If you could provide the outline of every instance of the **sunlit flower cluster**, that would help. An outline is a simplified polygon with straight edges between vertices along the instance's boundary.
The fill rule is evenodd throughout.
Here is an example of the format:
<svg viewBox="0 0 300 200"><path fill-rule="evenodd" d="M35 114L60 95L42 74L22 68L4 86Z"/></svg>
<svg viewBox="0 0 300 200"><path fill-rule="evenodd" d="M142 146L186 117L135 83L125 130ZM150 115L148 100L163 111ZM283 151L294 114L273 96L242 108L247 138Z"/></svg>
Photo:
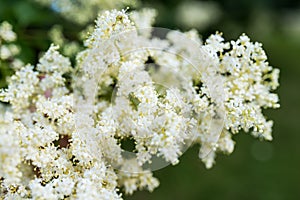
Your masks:
<svg viewBox="0 0 300 200"><path fill-rule="evenodd" d="M232 135L242 130L250 132L256 137L268 140L272 139L271 133L272 121L268 121L262 113L262 109L279 107L277 95L273 92L278 86L279 71L269 66L266 55L260 43L252 43L246 35L242 35L235 41L225 42L220 33L216 33L203 42L195 30L184 33L151 28L156 12L150 9L127 14L126 11L107 11L98 17L95 28L85 41L85 49L77 55L76 65L72 66L70 60L59 53L59 47L54 45L42 56L36 66L26 65L16 71L10 79L8 88L0 92L1 100L10 104L0 117L0 195L8 199L122 199L123 193L130 194L140 189L154 190L160 184L151 172L169 164L176 165L186 149L192 145L200 144L199 156L208 169L213 166L217 151L229 154L235 149ZM133 141L134 148L131 152L123 146L125 141ZM165 33L165 37L154 36L152 32Z"/></svg>

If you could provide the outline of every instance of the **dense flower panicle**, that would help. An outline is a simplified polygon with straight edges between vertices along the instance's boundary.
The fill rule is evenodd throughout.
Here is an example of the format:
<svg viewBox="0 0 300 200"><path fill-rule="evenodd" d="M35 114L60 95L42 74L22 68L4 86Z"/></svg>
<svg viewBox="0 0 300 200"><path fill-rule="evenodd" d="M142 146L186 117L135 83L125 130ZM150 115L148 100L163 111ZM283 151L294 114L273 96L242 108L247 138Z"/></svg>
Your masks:
<svg viewBox="0 0 300 200"><path fill-rule="evenodd" d="M10 78L9 87L1 92L1 100L10 103L11 107L3 112L0 119L0 195L8 199L118 199L122 199L122 187L127 195L139 189L153 190L160 184L151 171L162 167L169 163L174 165L179 162L179 158L191 144L200 144L199 156L208 169L213 166L217 151L229 154L233 152L235 143L231 136L242 130L251 131L254 136L268 140L272 139L271 131L272 121L268 121L262 113L262 109L279 107L277 95L273 92L278 86L279 71L270 67L266 60L266 55L260 43L252 43L246 35L242 35L237 41L225 42L220 33L211 36L203 43L195 29L185 33L177 31L168 31L165 38L151 37L152 25L155 11L148 9L130 14L123 11L105 11L96 21L96 26L85 42L86 49L78 54L76 66L72 67L70 60L60 54L58 46L51 45L49 49L40 59L36 67L28 65L22 67ZM127 151L122 144L128 140L133 141L134 151Z"/></svg>
<svg viewBox="0 0 300 200"><path fill-rule="evenodd" d="M17 136L15 134L15 129L14 129L12 116L4 111L1 115L1 124L0 129L1 133L0 150L1 154L0 159L1 166L0 164L0 177L4 178L6 183L8 184L12 184L16 182L19 182L22 175L18 167L21 161L20 153L20 149ZM11 150L13 149L14 151Z"/></svg>

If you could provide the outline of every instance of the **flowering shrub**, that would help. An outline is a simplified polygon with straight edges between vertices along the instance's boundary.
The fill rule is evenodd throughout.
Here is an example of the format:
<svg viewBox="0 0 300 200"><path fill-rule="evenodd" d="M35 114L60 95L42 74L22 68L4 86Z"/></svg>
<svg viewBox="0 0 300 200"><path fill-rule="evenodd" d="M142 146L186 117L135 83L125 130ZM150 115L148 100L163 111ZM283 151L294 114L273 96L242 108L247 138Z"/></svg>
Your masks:
<svg viewBox="0 0 300 200"><path fill-rule="evenodd" d="M152 172L169 164L175 165L186 149L194 144L200 144L199 156L207 168L213 167L217 151L229 154L235 149L232 135L241 131L250 132L256 137L267 140L272 140L271 130L272 122L267 120L262 113L262 109L279 107L277 95L273 92L278 86L279 69L274 69L268 64L266 55L260 43L252 43L244 33L235 41L225 42L220 33L213 34L203 43L195 29L184 33L155 28L151 28L156 12L150 9L145 9L139 12L128 13L114 10L105 12L97 18L95 29L84 42L86 48L77 55L76 65L72 66L68 58L60 54L58 46L52 45L40 59L36 66L26 65L17 70L9 80L9 86L1 92L1 100L11 105L1 114L0 143L0 194L5 199L122 199L122 193L130 194L139 189L146 189L151 191L159 185L158 179L154 178ZM134 144L134 151L126 151L122 144L130 139Z"/></svg>

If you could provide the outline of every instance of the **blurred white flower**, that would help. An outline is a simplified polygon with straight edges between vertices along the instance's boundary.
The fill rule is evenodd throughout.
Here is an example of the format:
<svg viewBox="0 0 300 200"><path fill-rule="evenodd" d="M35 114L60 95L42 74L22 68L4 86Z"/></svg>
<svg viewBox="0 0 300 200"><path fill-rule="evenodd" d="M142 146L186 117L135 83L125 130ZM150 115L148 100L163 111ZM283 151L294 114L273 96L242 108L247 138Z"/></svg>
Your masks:
<svg viewBox="0 0 300 200"><path fill-rule="evenodd" d="M135 6L137 2L136 0L74 0L76 1L70 0L32 0L42 5L50 7L52 10L60 14L66 19L78 24L86 24L92 21L97 15L102 10L122 8L128 6Z"/></svg>
<svg viewBox="0 0 300 200"><path fill-rule="evenodd" d="M23 63L18 59L14 57L19 54L20 50L20 49L17 45L13 44L17 38L16 34L12 29L12 25L5 21L2 21L0 25L0 66L2 67L6 67L6 65L14 69L18 69L19 67L23 65Z"/></svg>
<svg viewBox="0 0 300 200"><path fill-rule="evenodd" d="M217 3L216 2L194 1L185 1L178 5L176 12L176 21L182 26L186 28L196 28L200 30L202 30L206 28L217 21L221 15L221 11Z"/></svg>

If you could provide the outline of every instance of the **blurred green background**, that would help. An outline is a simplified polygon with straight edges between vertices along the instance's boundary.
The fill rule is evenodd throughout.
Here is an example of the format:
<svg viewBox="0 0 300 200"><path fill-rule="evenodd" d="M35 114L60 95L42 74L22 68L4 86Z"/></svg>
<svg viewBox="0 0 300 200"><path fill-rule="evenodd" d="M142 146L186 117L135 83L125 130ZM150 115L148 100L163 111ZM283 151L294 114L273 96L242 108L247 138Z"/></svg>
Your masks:
<svg viewBox="0 0 300 200"><path fill-rule="evenodd" d="M159 188L152 193L143 191L137 192L132 196L124 197L129 200L173 200L182 199L191 200L208 199L217 200L221 199L228 200L238 199L249 200L275 200L300 199L300 134L299 130L300 118L300 0L227 0L201 1L205 4L183 0L144 0L136 7L155 7L158 11L156 27L186 30L193 24L204 38L218 30L223 32L226 39L236 39L241 33L247 33L253 41L258 41L262 43L267 53L270 64L281 69L280 79L281 87L276 91L280 94L281 108L277 110L268 110L264 112L269 118L274 120L273 135L275 139L271 142L259 141L244 133L234 136L236 143L235 150L231 156L219 155L216 164L211 170L207 170L198 158L199 147L195 146L187 151L181 158L181 162L176 166L169 166L154 173L161 183ZM41 52L46 50L51 42L48 36L48 30L57 23L63 26L65 35L70 41L78 39L77 33L85 28L66 20L50 9L39 5L30 0L0 0L0 21L6 20L12 24L18 36L18 43L22 50L20 57L25 63L35 64ZM184 22L182 12L186 11L194 20L199 18L198 14L205 13L209 8L202 5L213 5L205 26L197 21ZM1 69L1 80L8 73L6 69ZM186 5L192 5L192 8L199 8L199 12L193 10Z"/></svg>

